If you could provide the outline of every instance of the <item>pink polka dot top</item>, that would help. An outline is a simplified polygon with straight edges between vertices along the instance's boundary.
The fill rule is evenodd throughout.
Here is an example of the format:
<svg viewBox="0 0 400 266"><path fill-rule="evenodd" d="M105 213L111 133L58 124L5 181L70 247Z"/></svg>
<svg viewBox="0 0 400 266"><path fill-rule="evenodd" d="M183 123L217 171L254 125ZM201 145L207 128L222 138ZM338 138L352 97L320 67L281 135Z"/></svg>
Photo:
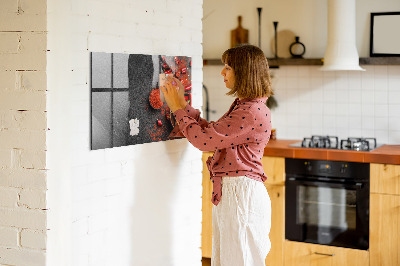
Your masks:
<svg viewBox="0 0 400 266"><path fill-rule="evenodd" d="M214 155L207 160L207 166L210 173L210 178L213 183L213 192L211 201L214 205L218 205L222 196L221 182L223 177L245 176L263 182L267 179L261 161L263 155L264 149L269 141L271 128L271 118L270 111L266 104L267 97L262 98L250 99L235 99L227 113L225 113L217 122L210 122L200 117L200 111L192 107L188 104L184 110L180 109L173 113L178 124L170 134L170 138L185 136L192 145L202 151L214 151Z"/></svg>

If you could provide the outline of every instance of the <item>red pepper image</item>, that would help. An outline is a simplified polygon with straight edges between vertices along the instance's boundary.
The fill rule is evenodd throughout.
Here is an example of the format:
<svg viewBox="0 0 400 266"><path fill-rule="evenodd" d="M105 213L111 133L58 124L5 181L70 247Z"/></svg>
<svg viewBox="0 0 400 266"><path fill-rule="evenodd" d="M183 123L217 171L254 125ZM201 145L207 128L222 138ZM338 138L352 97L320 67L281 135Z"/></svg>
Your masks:
<svg viewBox="0 0 400 266"><path fill-rule="evenodd" d="M159 109L161 108L163 104L160 98L160 89L156 88L158 89L154 89L150 92L149 101L150 101L150 105L155 109Z"/></svg>
<svg viewBox="0 0 400 266"><path fill-rule="evenodd" d="M191 93L187 93L189 94L185 95L185 99L188 103L188 105L189 103L191 107L192 105L191 100L192 96L191 98Z"/></svg>
<svg viewBox="0 0 400 266"><path fill-rule="evenodd" d="M185 91L190 91L191 89L191 84L185 86Z"/></svg>

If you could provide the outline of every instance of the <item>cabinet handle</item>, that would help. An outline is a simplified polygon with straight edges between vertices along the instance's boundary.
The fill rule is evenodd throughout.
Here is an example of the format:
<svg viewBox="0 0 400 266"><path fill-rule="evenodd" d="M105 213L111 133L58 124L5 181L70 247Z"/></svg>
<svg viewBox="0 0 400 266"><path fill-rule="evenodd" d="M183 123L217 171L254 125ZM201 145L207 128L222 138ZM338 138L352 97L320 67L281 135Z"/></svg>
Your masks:
<svg viewBox="0 0 400 266"><path fill-rule="evenodd" d="M330 254L324 253L314 252L314 254L318 255L331 256L335 256L335 254Z"/></svg>

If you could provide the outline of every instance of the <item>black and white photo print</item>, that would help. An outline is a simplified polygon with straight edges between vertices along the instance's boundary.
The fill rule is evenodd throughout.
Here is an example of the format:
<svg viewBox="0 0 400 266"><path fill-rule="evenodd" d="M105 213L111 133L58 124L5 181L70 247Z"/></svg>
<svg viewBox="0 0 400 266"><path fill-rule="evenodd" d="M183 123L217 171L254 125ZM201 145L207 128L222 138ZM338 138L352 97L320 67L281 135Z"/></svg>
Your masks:
<svg viewBox="0 0 400 266"><path fill-rule="evenodd" d="M191 105L191 58L184 56L173 56L91 52L91 150L139 144L167 140L175 125L168 106L160 99L160 83L167 73L172 75L180 80L185 88L185 97Z"/></svg>

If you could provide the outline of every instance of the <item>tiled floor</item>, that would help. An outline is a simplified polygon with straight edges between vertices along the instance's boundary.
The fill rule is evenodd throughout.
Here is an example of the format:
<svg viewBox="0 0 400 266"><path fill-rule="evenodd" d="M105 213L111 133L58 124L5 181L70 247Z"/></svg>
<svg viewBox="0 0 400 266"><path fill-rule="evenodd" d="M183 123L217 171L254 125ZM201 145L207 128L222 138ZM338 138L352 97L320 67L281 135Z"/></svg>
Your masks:
<svg viewBox="0 0 400 266"><path fill-rule="evenodd" d="M202 266L211 266L211 259L209 258L204 258L203 256L202 261Z"/></svg>

